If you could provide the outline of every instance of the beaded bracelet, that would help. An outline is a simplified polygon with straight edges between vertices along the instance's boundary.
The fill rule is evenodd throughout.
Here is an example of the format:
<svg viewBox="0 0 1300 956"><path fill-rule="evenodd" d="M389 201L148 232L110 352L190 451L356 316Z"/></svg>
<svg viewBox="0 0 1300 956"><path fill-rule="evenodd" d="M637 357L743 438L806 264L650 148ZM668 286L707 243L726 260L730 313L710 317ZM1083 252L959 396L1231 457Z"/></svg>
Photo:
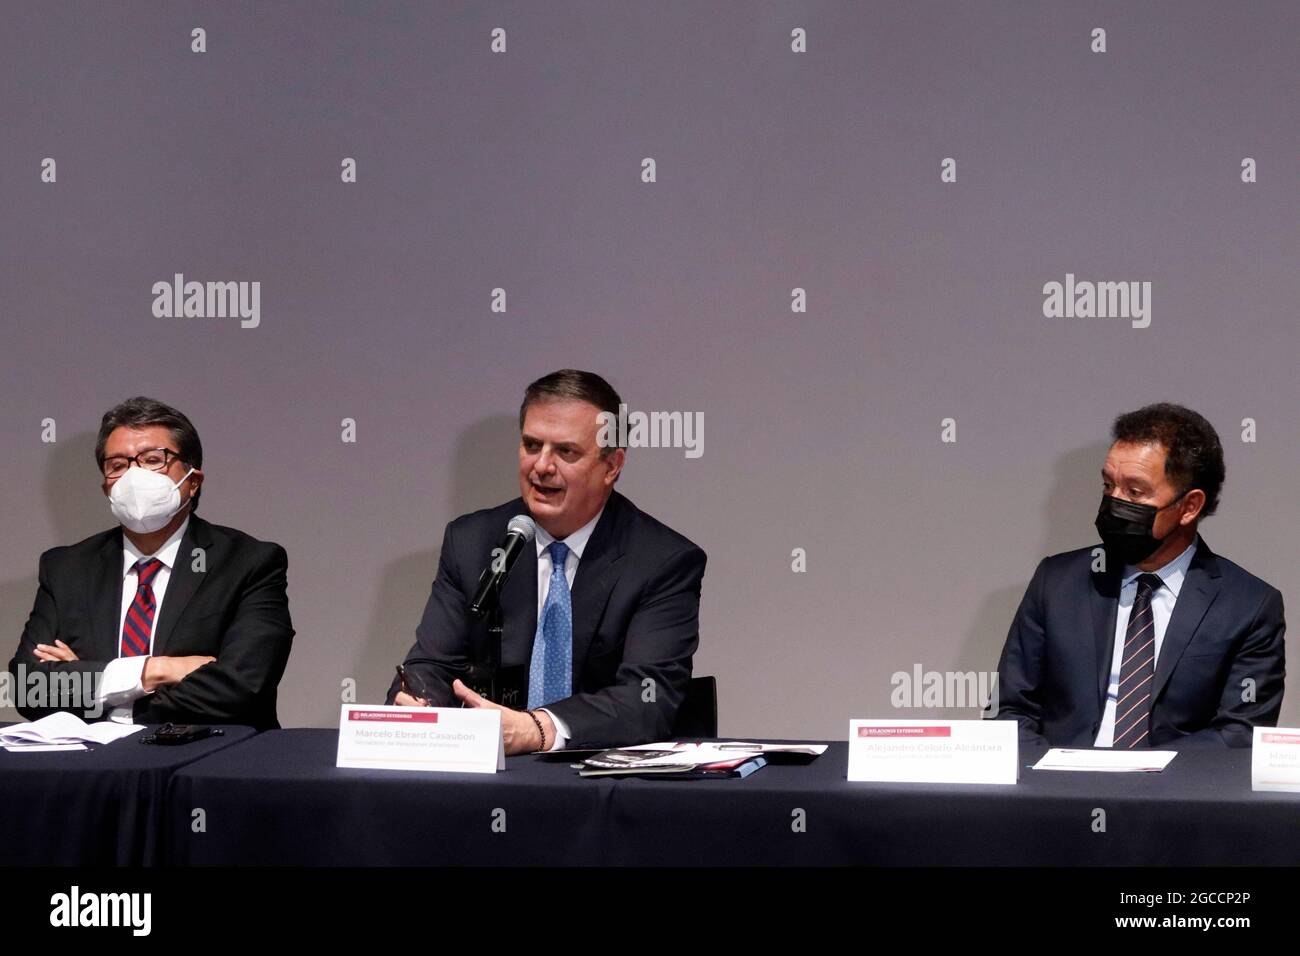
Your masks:
<svg viewBox="0 0 1300 956"><path fill-rule="evenodd" d="M546 738L542 723L534 711L527 709L526 713L530 716L537 727L542 744L539 751L546 751Z"/></svg>

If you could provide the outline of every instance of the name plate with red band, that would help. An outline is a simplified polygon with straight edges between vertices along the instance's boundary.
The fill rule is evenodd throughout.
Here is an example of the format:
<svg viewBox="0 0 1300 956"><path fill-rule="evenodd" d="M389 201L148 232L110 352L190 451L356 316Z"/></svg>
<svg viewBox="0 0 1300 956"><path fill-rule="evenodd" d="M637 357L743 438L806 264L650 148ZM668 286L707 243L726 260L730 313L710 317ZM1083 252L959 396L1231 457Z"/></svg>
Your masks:
<svg viewBox="0 0 1300 956"><path fill-rule="evenodd" d="M848 781L872 782L1015 784L1019 778L1017 722L1000 720L850 720Z"/></svg>
<svg viewBox="0 0 1300 956"><path fill-rule="evenodd" d="M1300 792L1300 728L1265 727L1257 726L1253 728L1252 769L1252 791L1262 791Z"/></svg>
<svg viewBox="0 0 1300 956"><path fill-rule="evenodd" d="M435 772L491 773L505 769L500 710L481 708L404 707L383 705L371 706L344 704L341 711L336 767L344 768L412 770Z"/></svg>

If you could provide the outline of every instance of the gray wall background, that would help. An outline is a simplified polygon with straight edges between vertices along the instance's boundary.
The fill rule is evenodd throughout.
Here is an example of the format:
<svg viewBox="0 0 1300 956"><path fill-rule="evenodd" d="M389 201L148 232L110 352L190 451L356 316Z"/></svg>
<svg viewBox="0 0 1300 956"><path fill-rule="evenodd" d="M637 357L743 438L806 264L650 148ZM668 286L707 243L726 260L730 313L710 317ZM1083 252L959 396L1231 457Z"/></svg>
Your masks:
<svg viewBox="0 0 1300 956"><path fill-rule="evenodd" d="M1296 55L1300 7L1291 1L1246 3L128 3L5 3L0 38L0 308L4 363L0 433L6 455L0 563L0 628L15 646L35 592L38 553L112 526L91 453L100 414L125 396L147 393L186 410L204 439L207 479L200 514L286 546L297 640L280 695L284 725L334 725L343 679L356 678L362 702L378 701L413 636L449 518L515 495L515 412L525 383L563 365L600 370L635 408L703 412L704 457L688 461L680 450L634 449L619 489L708 550L697 671L720 677L723 734L841 738L850 717L897 715L888 704L894 670L993 669L1011 616L1039 557L1091 543L1108 427L1114 414L1156 399L1189 403L1217 424L1228 452L1222 511L1202 529L1211 545L1297 600L1297 303L1300 299ZM1152 281L1152 323L1042 317L1042 286L1071 272L1081 279ZM262 321L153 318L151 285L179 271L189 279L261 281ZM1300 691L1291 688L1282 722L1300 724ZM1089 52L1091 28L1107 29L1109 53ZM340 183L339 162L357 158L359 183ZM808 289L808 314L790 313L793 287ZM809 53L790 53L792 28L808 30ZM957 418L958 442L940 443L940 419ZM208 53L190 53L192 27L208 30ZM958 183L939 182L942 158L957 158ZM508 53L489 52L489 31L507 29ZM1258 160L1259 183L1239 181L1244 156ZM657 159L658 183L640 183L640 160ZM507 314L488 311L491 289L509 293ZM57 159L58 184L40 182L42 158ZM340 442L342 418L357 419L359 442ZM808 573L791 573L794 547L807 548ZM43 418L57 420L57 443L40 441ZM1245 417L1258 422L1257 443L1239 440Z"/></svg>

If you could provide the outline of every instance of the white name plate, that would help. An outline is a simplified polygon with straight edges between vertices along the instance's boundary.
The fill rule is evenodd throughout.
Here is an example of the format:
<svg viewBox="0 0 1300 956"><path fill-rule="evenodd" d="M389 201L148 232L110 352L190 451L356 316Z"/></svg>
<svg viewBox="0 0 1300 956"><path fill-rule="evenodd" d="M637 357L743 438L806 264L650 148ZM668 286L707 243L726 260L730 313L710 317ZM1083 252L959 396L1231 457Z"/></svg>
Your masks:
<svg viewBox="0 0 1300 956"><path fill-rule="evenodd" d="M449 772L490 773L505 769L500 710L481 708L366 706L344 704L341 711L336 767L344 768L386 769Z"/></svg>
<svg viewBox="0 0 1300 956"><path fill-rule="evenodd" d="M1017 721L1008 720L850 720L848 780L866 782L1016 784L1019 776Z"/></svg>
<svg viewBox="0 0 1300 956"><path fill-rule="evenodd" d="M1256 725L1253 729L1252 773L1252 791L1264 791L1300 792L1300 728L1262 727Z"/></svg>

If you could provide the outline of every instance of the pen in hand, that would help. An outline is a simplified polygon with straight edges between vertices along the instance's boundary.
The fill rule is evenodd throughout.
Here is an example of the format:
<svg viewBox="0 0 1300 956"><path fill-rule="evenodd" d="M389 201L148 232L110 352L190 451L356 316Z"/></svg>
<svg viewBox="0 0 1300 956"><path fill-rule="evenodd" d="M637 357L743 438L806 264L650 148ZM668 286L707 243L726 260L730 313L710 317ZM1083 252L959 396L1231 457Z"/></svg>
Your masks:
<svg viewBox="0 0 1300 956"><path fill-rule="evenodd" d="M399 678L400 690L418 701L423 706L428 706L429 696L427 691L414 675L408 675L404 665L400 664L395 667ZM413 683L419 686L413 689Z"/></svg>

